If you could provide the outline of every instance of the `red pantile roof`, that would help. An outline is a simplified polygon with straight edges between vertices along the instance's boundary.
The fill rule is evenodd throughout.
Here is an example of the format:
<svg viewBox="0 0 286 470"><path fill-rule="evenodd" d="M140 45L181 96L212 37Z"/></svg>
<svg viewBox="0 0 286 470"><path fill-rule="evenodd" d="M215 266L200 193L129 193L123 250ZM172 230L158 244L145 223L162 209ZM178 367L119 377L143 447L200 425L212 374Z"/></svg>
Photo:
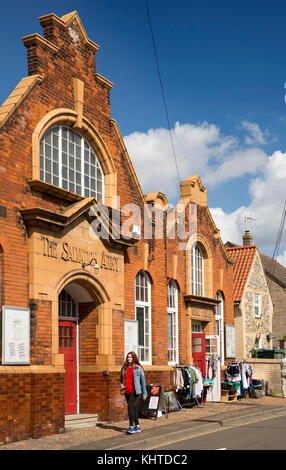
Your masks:
<svg viewBox="0 0 286 470"><path fill-rule="evenodd" d="M247 246L239 246L228 248L226 250L230 258L235 259L234 270L234 301L241 301L245 285L248 278L256 250L256 245L249 245Z"/></svg>

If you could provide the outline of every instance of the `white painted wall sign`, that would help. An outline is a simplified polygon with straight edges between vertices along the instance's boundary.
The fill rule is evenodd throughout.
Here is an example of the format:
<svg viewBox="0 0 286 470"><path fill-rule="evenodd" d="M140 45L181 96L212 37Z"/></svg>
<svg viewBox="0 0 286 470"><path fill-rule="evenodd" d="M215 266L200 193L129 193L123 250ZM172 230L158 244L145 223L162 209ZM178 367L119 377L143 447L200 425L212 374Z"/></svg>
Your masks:
<svg viewBox="0 0 286 470"><path fill-rule="evenodd" d="M125 347L125 358L127 354L127 353L131 351L134 351L138 356L138 321L136 320L124 320L124 325Z"/></svg>
<svg viewBox="0 0 286 470"><path fill-rule="evenodd" d="M21 308L6 306L2 306L2 365L11 365L30 364L30 310L25 308Z"/></svg>
<svg viewBox="0 0 286 470"><path fill-rule="evenodd" d="M235 358L236 356L236 339L235 326L233 325L225 325L226 343L226 357L229 358Z"/></svg>

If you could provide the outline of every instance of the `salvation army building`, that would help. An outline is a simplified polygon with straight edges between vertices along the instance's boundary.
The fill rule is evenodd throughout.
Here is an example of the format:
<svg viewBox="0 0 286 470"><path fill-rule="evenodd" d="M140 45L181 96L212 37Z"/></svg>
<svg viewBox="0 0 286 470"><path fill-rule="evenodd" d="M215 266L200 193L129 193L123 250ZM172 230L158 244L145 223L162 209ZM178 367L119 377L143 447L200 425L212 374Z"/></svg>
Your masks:
<svg viewBox="0 0 286 470"><path fill-rule="evenodd" d="M97 72L95 58L99 46L88 37L76 11L60 17L52 13L39 18L44 33L25 36L23 42L27 51L28 73L16 86L0 108L0 222L1 315L0 416L0 443L56 433L63 429L66 415L86 413L97 414L101 421L122 419L126 413L124 399L119 392L119 375L127 350L135 348L144 368L147 383L163 385L165 390L174 390L174 373L177 365L196 363L205 374L205 358L212 352L216 353L221 365L228 360L225 337L225 325L233 326L233 263L225 249L207 206L207 192L198 175L194 175L181 182L178 207L185 207L186 227L195 219L195 230L180 240L175 227L172 238L168 236L167 197L159 191L148 195L143 193L118 127L110 110L110 94L113 84ZM162 236L157 238L153 234L156 223L155 212L158 216ZM144 238L146 219L152 236ZM131 229L125 233L130 223L130 206L134 208ZM195 206L195 216L190 208Z"/></svg>

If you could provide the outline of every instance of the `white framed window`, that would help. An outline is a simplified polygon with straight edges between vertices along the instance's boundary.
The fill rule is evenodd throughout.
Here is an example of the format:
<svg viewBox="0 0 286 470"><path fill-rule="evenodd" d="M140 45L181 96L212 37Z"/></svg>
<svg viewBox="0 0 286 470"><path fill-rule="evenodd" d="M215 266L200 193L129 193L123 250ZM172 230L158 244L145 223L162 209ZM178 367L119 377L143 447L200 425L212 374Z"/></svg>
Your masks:
<svg viewBox="0 0 286 470"><path fill-rule="evenodd" d="M216 306L216 317L215 315L216 323L216 335L218 339L218 349L217 347L218 356L220 357L220 361L223 366L224 362L224 304L222 292L218 291L215 298L221 302Z"/></svg>
<svg viewBox="0 0 286 470"><path fill-rule="evenodd" d="M203 331L203 326L201 321L197 321L193 320L191 321L192 333L202 333Z"/></svg>
<svg viewBox="0 0 286 470"><path fill-rule="evenodd" d="M59 295L58 299L59 309L59 317L61 318L75 320L73 319L77 319L78 313L78 308L77 304L72 297L67 291L66 289L63 289Z"/></svg>
<svg viewBox="0 0 286 470"><path fill-rule="evenodd" d="M69 127L63 126L54 126L45 133L40 142L40 178L41 180L85 197L93 197L100 202L104 202L104 174L96 154L86 139Z"/></svg>
<svg viewBox="0 0 286 470"><path fill-rule="evenodd" d="M254 314L256 318L260 318L261 316L261 299L260 295L255 293L254 296Z"/></svg>
<svg viewBox="0 0 286 470"><path fill-rule="evenodd" d="M151 286L150 281L146 273L142 271L137 274L135 281L135 317L138 322L138 345L139 361L143 363L147 363L151 364Z"/></svg>
<svg viewBox="0 0 286 470"><path fill-rule="evenodd" d="M168 364L174 364L178 362L178 290L175 283L172 279L168 284L167 293L167 311L168 333Z"/></svg>
<svg viewBox="0 0 286 470"><path fill-rule="evenodd" d="M198 244L196 242L192 247L190 255L191 257L191 291L193 295L204 296L204 260L202 252Z"/></svg>

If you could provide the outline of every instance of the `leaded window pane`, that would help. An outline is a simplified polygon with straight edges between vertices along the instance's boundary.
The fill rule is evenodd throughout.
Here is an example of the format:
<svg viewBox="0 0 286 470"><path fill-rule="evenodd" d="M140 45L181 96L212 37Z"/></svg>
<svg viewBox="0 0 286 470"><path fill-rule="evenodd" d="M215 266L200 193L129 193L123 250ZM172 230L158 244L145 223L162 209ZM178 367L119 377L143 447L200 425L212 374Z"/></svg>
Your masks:
<svg viewBox="0 0 286 470"><path fill-rule="evenodd" d="M57 126L48 130L44 135L40 143L40 180L47 182L86 197L94 197L98 202L103 202L104 194L103 188L104 176L102 169L97 156L95 152L85 138L71 129L65 126Z"/></svg>

